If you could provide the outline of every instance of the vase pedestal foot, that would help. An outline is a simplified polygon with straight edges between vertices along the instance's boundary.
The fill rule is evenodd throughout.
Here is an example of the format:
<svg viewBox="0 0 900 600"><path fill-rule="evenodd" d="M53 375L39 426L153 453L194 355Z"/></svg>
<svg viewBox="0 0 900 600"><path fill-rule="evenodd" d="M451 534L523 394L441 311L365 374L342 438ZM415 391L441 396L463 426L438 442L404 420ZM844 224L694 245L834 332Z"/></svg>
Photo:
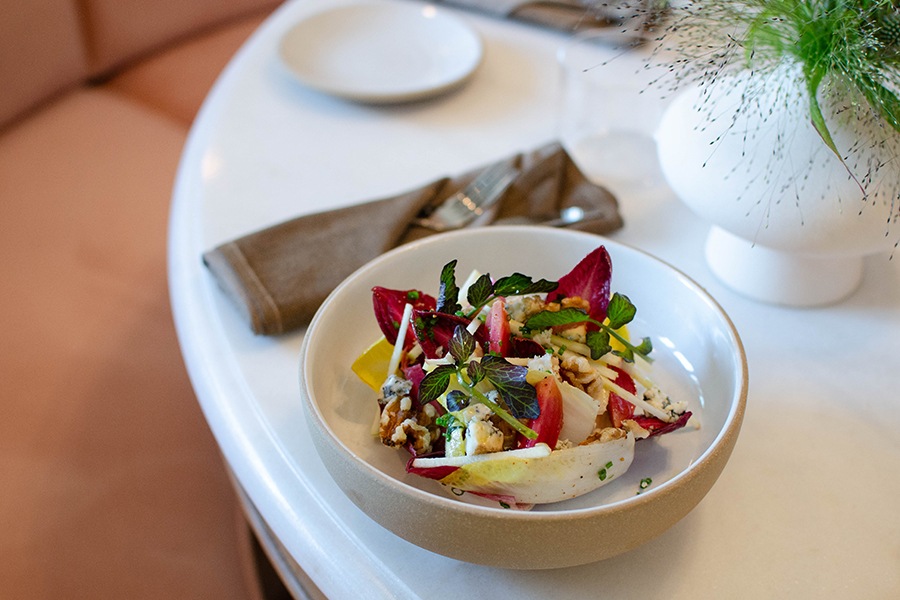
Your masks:
<svg viewBox="0 0 900 600"><path fill-rule="evenodd" d="M705 249L707 262L715 275L728 286L741 294L756 300L776 304L801 307L810 307L834 303L848 296L860 286L863 274L863 258L859 256L849 257L821 257L776 250L755 245L714 225L708 235Z"/></svg>

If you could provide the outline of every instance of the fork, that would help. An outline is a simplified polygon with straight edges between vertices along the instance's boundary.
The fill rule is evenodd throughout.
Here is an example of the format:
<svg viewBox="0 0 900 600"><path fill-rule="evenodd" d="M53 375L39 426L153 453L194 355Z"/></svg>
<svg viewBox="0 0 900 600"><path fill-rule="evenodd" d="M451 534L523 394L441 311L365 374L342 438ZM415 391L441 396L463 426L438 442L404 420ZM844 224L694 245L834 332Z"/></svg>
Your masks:
<svg viewBox="0 0 900 600"><path fill-rule="evenodd" d="M495 205L517 174L518 169L510 163L505 161L491 166L480 174L463 189L445 200L435 209L429 213L414 219L412 223L438 232L442 232L460 228L472 222Z"/></svg>

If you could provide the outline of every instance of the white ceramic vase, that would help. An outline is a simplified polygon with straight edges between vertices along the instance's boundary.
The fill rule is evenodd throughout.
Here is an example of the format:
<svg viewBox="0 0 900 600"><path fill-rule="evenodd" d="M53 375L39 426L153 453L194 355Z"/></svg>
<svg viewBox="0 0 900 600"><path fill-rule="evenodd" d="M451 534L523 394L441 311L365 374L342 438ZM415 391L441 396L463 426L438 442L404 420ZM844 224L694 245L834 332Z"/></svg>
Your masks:
<svg viewBox="0 0 900 600"><path fill-rule="evenodd" d="M715 275L736 291L757 300L793 306L814 306L837 302L856 290L862 280L864 256L890 250L899 238L900 188L900 134L863 113L843 109L832 93L823 104L836 146L849 154L846 166L829 150L811 124L808 101L796 82L796 69L787 65L765 76L738 73L681 93L668 108L656 136L661 167L671 188L693 211L712 224L706 243L706 259ZM895 163L870 170L871 161L893 156ZM868 150L874 140L881 144L877 152Z"/></svg>

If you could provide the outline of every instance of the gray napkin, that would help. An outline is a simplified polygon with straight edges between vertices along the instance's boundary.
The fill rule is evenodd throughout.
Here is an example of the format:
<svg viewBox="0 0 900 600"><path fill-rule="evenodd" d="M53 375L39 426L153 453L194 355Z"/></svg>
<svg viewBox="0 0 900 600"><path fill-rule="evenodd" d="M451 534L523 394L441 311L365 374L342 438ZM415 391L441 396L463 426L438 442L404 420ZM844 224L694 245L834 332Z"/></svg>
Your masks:
<svg viewBox="0 0 900 600"><path fill-rule="evenodd" d="M459 176L441 178L407 193L335 210L296 218L225 243L205 253L202 259L223 291L231 298L255 333L265 335L281 334L306 325L327 295L345 278L363 264L394 247L435 233L410 222L422 211L430 209L463 188L490 164ZM561 146L555 142L526 153L516 154L497 162L510 162L519 172L502 197L493 218L497 221L513 221L523 218L548 220L558 216L561 209L571 206L579 206L596 212L593 218L569 227L601 234L610 232L623 226L616 199L607 190L588 181Z"/></svg>

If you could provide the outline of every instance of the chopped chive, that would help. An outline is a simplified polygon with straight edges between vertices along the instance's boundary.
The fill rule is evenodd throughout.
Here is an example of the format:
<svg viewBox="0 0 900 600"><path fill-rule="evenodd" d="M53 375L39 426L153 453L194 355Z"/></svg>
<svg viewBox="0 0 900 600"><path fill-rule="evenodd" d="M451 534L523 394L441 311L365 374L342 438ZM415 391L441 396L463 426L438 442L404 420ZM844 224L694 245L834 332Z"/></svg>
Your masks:
<svg viewBox="0 0 900 600"><path fill-rule="evenodd" d="M608 469L611 469L613 467L613 463L610 461L602 468L598 472L598 476L601 481L605 481L608 476Z"/></svg>
<svg viewBox="0 0 900 600"><path fill-rule="evenodd" d="M648 477L647 478L641 479L639 483L639 490L637 493L638 496L652 484L652 478Z"/></svg>

